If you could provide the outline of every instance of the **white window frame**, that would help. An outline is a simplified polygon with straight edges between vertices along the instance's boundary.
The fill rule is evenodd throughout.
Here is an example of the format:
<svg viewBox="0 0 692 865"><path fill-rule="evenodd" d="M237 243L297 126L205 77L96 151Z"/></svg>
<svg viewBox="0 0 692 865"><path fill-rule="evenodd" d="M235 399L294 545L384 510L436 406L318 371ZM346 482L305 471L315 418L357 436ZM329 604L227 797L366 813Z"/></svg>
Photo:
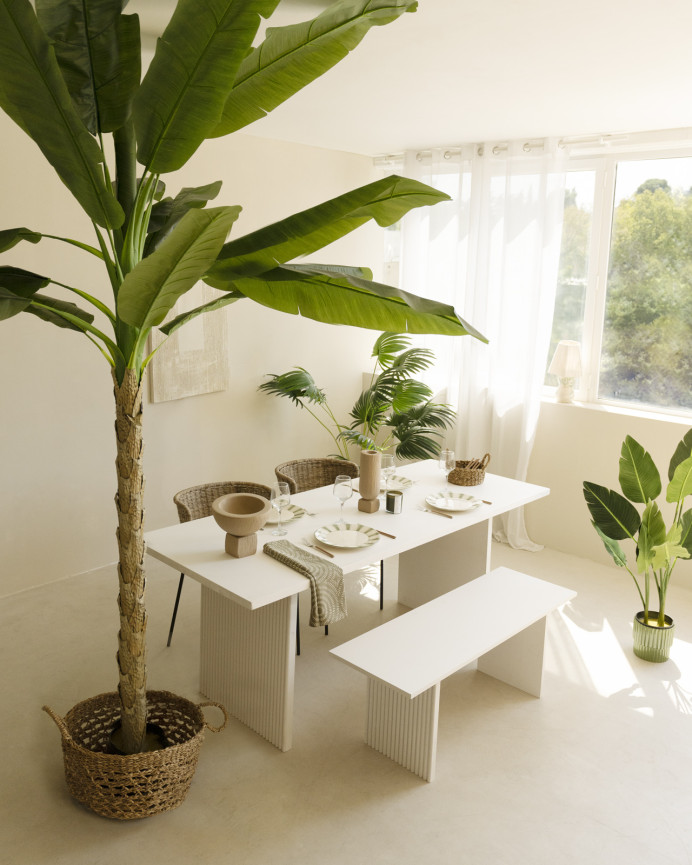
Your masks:
<svg viewBox="0 0 692 865"><path fill-rule="evenodd" d="M649 407L641 403L598 398L600 360L603 338L608 270L614 209L617 162L662 158L692 157L692 130L671 131L619 137L613 142L606 136L596 142L564 143L570 149L566 171L593 171L595 175L594 196L582 337L582 373L574 396L577 401L586 405L646 415L672 416L689 418L691 411L680 408Z"/></svg>

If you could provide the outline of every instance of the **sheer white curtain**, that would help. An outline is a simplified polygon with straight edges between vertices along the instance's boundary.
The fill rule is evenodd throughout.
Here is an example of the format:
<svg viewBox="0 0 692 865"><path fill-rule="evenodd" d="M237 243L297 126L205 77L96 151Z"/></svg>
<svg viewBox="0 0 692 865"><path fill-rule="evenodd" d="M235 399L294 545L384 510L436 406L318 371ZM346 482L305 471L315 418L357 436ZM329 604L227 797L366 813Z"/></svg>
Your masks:
<svg viewBox="0 0 692 865"><path fill-rule="evenodd" d="M434 151L424 154L405 154L403 172L451 194L452 201L410 213L402 224L401 288L454 304L456 310L490 340L487 346L471 338L451 340L440 338L430 343L438 358L438 367L449 370L448 399L459 411L454 449L461 457L492 455L490 471L525 481L536 430L551 327L560 248L565 177L563 153L553 141L477 145L460 151ZM521 549L540 549L527 534L521 509L495 521L495 537Z"/></svg>

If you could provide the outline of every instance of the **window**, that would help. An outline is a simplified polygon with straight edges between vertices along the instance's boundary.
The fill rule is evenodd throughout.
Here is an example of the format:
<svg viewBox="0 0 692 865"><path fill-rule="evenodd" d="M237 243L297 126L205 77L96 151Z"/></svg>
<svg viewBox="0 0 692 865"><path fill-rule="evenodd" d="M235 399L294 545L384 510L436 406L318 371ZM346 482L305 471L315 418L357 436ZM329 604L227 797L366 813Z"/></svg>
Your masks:
<svg viewBox="0 0 692 865"><path fill-rule="evenodd" d="M551 349L562 339L575 339L582 344L583 373L578 396L583 401L635 406L640 409L681 413L692 411L692 160L692 149L653 153L630 147L630 152L570 156L570 170L567 177L560 267L556 296ZM555 380L547 374L546 383L555 385Z"/></svg>

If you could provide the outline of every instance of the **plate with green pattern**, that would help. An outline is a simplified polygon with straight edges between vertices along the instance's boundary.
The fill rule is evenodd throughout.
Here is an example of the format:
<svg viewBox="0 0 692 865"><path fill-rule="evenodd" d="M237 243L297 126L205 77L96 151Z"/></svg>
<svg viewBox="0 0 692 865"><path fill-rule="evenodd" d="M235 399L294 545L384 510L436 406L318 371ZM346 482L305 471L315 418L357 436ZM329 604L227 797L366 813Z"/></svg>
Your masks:
<svg viewBox="0 0 692 865"><path fill-rule="evenodd" d="M321 543L343 549L353 549L369 547L379 540L379 532L369 527L355 523L347 523L343 525L335 523L317 529L314 533L315 538Z"/></svg>
<svg viewBox="0 0 692 865"><path fill-rule="evenodd" d="M302 517L305 514L305 510L294 504L288 504L283 507L281 513L281 521L282 525L289 522L294 521ZM267 520L267 524L278 524L278 513L272 508L272 512Z"/></svg>
<svg viewBox="0 0 692 865"><path fill-rule="evenodd" d="M473 510L482 504L481 500L467 494L450 491L446 491L428 495L425 500L427 504L440 510L447 511L461 512Z"/></svg>

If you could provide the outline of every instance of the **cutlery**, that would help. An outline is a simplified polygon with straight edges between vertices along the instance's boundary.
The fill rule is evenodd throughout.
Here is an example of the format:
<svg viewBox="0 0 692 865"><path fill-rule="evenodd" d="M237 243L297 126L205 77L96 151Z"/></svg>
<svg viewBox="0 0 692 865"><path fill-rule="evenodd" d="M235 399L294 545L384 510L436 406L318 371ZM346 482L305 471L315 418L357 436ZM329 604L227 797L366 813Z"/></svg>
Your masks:
<svg viewBox="0 0 692 865"><path fill-rule="evenodd" d="M390 538L394 539L397 537L393 535L381 530L377 529L375 529L379 534Z"/></svg>
<svg viewBox="0 0 692 865"><path fill-rule="evenodd" d="M303 541L303 545L314 549L322 553L331 558L334 558L334 554L322 548L307 540Z"/></svg>
<svg viewBox="0 0 692 865"><path fill-rule="evenodd" d="M451 519L453 519L453 515L434 510L424 507L419 507L419 510Z"/></svg>

